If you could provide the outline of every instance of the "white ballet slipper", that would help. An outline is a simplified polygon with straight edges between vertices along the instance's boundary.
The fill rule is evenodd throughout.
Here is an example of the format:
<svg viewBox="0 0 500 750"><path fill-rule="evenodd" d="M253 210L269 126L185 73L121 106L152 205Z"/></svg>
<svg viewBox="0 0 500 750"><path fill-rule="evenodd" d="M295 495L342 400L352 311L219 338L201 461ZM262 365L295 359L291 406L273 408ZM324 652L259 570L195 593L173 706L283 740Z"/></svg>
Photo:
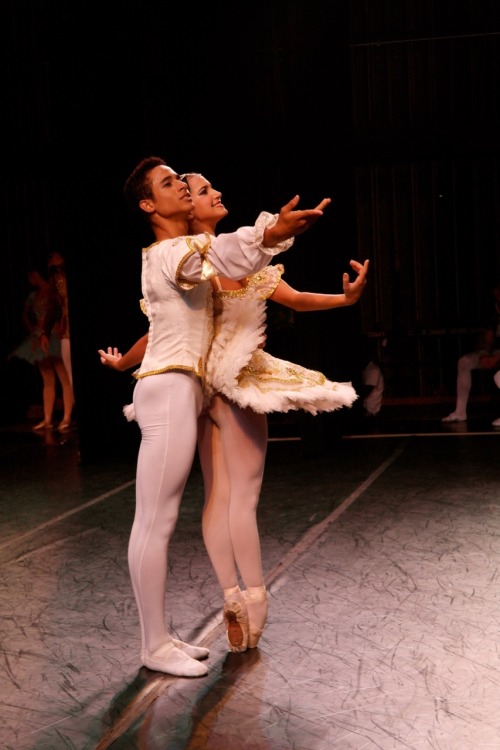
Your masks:
<svg viewBox="0 0 500 750"><path fill-rule="evenodd" d="M145 649L141 649L141 660L143 665L152 670L180 677L196 677L203 676L208 674L208 668L176 646L172 640L163 644L152 653Z"/></svg>
<svg viewBox="0 0 500 750"><path fill-rule="evenodd" d="M189 656L194 659L200 660L208 658L210 652L208 648L195 646L192 645L177 639L173 638L172 641L175 646Z"/></svg>

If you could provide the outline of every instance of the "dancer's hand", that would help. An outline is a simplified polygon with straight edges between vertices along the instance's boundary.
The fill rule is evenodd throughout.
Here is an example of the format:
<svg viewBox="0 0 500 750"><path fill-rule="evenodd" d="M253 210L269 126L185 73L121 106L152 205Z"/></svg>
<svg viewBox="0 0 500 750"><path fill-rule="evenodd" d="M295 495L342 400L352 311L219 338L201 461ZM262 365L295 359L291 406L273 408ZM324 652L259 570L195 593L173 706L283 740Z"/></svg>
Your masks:
<svg viewBox="0 0 500 750"><path fill-rule="evenodd" d="M331 198L324 198L314 209L300 210L294 210L299 202L300 198L297 194L294 198L281 208L276 224L272 227L267 227L264 233L263 244L267 247L273 247L283 241L294 237L310 228L323 214L324 209L331 203Z"/></svg>
<svg viewBox="0 0 500 750"><path fill-rule="evenodd" d="M350 264L354 271L358 274L355 280L351 282L348 272L343 274L343 289L345 296L347 305L355 304L361 296L364 290L367 281L366 277L369 269L369 260L365 260L363 264L351 259Z"/></svg>
<svg viewBox="0 0 500 750"><path fill-rule="evenodd" d="M148 333L136 341L128 351L123 356L116 347L108 347L107 352L102 349L98 349L102 364L116 370L122 372L141 363L145 353L148 341Z"/></svg>
<svg viewBox="0 0 500 750"><path fill-rule="evenodd" d="M117 347L108 347L107 352L102 349L98 350L102 364L113 369L120 370L119 363L122 357L122 355L119 351Z"/></svg>

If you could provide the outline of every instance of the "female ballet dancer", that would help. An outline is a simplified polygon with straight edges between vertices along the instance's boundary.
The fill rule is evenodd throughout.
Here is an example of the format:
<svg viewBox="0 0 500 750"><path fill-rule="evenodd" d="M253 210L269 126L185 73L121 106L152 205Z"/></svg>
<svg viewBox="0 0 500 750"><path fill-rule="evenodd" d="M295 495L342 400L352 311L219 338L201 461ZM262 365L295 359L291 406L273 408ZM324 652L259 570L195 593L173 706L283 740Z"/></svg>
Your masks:
<svg viewBox="0 0 500 750"><path fill-rule="evenodd" d="M224 597L224 615L229 649L237 653L257 646L267 618L268 600L262 568L257 509L262 483L268 439L267 412L303 409L313 414L352 405L357 396L351 384L331 382L322 374L273 357L262 348L265 341L265 305L268 298L298 311L323 310L351 305L358 301L365 286L369 263L350 262L358 276L352 284L344 273L342 294L323 294L296 291L282 280L283 266L270 266L240 282L213 276L214 298L214 337L208 358L204 380L205 409L198 421L198 451L204 480L205 498L202 519L203 539ZM189 229L195 234L214 234L218 222L228 214L220 195L201 174L191 173L182 176L188 184L194 206ZM149 339L147 333L122 357L116 349L98 350L103 364L122 371L139 364ZM135 418L131 406L123 409L128 419ZM240 589L239 576L245 589Z"/></svg>
<svg viewBox="0 0 500 750"><path fill-rule="evenodd" d="M60 302L51 284L37 268L28 271L28 280L32 290L26 299L23 311L23 321L28 332L28 337L8 358L17 357L37 366L42 377L43 383L42 397L44 419L32 428L36 431L44 431L53 429L53 416L56 403L57 385L58 379L62 392L64 415L57 429L62 432L66 431L70 426L74 400L73 390L70 379L64 365L61 347L60 325L61 315Z"/></svg>

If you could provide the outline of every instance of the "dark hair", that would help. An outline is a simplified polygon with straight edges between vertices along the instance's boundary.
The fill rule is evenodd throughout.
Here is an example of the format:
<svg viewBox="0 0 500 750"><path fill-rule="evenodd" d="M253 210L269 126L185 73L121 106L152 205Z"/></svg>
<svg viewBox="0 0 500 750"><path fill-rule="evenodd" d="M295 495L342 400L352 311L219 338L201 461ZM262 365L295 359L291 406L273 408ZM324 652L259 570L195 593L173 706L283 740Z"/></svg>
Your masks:
<svg viewBox="0 0 500 750"><path fill-rule="evenodd" d="M192 176L202 177L202 175L198 172L189 172L179 175L179 179L186 183L189 189L189 178L194 177Z"/></svg>
<svg viewBox="0 0 500 750"><path fill-rule="evenodd" d="M124 193L126 201L129 207L136 212L140 212L139 205L140 201L153 197L152 190L151 181L149 177L150 172L156 167L162 165L166 165L166 163L161 157L151 156L142 160L134 169L127 179L124 185Z"/></svg>

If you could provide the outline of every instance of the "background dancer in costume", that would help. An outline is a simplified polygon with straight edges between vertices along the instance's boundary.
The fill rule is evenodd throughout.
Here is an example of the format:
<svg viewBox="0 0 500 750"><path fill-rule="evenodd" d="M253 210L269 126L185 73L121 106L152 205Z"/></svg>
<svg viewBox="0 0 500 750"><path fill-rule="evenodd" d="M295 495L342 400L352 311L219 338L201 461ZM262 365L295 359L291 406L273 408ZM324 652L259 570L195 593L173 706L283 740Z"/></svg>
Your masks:
<svg viewBox="0 0 500 750"><path fill-rule="evenodd" d="M42 399L43 403L43 420L32 428L36 431L52 430L53 426L53 418L57 393L57 381L59 381L62 394L64 414L58 430L65 431L70 423L74 401L73 388L62 358L60 330L61 309L59 299L50 283L38 269L31 269L28 273L28 280L32 289L25 301L23 312L23 319L28 335L24 342L10 354L9 358L15 357L22 359L38 367L43 381Z"/></svg>
<svg viewBox="0 0 500 750"><path fill-rule="evenodd" d="M369 263L350 262L358 276L352 284L344 273L342 294L321 294L296 291L282 280L283 266L271 266L239 283L216 276L213 281L215 292L215 337L209 353L204 381L205 410L198 423L198 446L205 487L205 500L202 523L204 541L224 597L224 612L230 651L240 651L257 646L266 620L268 604L262 569L257 513L267 447L267 412L301 409L314 413L350 406L357 396L350 384L334 383L321 374L273 357L261 349L265 339L265 299L270 298L296 310L322 310L354 304L359 300L365 285ZM184 175L195 203L190 225L193 232L215 234L216 224L228 214L220 195L201 174ZM117 349L98 350L103 364L122 371L139 364L146 348L148 335L144 335L122 358ZM270 367L281 375L274 393L265 376ZM245 587L242 592L239 586L239 575ZM129 418L133 418L132 410L125 408Z"/></svg>

